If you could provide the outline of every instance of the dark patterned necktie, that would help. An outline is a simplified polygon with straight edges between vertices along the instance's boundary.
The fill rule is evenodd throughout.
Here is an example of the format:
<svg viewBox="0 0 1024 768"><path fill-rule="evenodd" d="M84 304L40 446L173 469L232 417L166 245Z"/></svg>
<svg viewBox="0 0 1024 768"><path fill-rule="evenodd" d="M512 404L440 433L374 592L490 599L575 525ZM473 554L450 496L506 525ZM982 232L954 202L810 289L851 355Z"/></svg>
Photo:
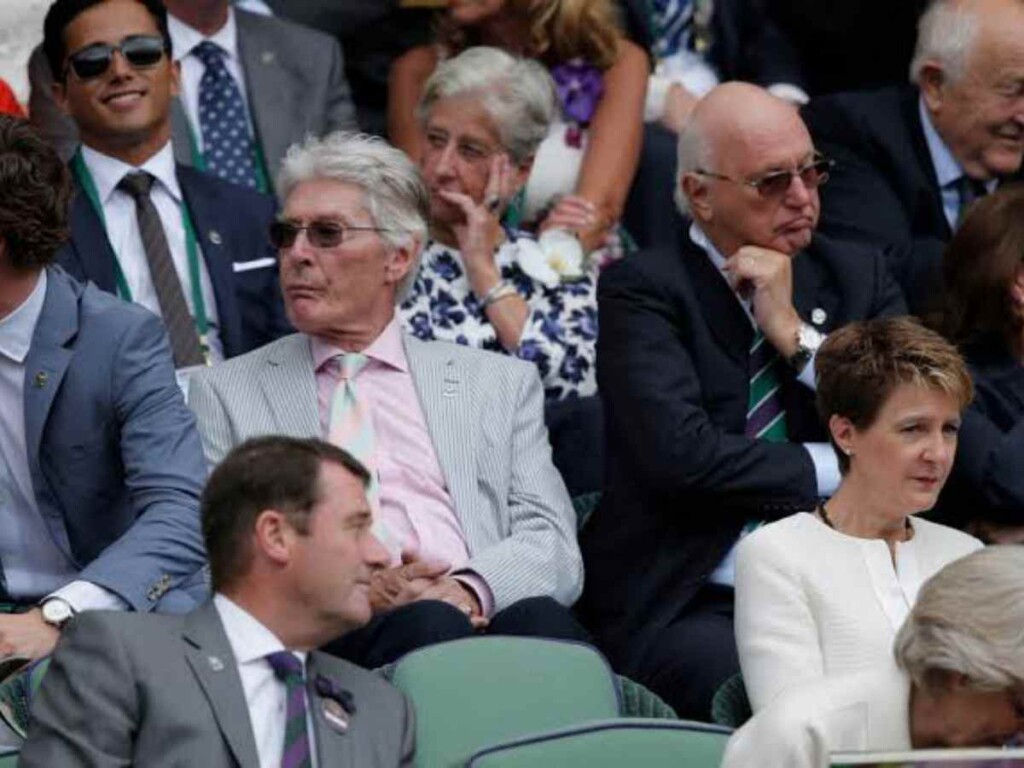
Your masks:
<svg viewBox="0 0 1024 768"><path fill-rule="evenodd" d="M144 172L133 172L125 175L117 186L134 199L138 224L151 278L156 294L162 318L168 333L176 367L181 368L202 364L204 358L195 325L186 301L178 274L175 268L161 220L152 201L150 193L154 178L151 174Z"/></svg>
<svg viewBox="0 0 1024 768"><path fill-rule="evenodd" d="M750 384L747 417L745 431L747 437L761 439L771 442L783 442L787 440L786 418L780 395L779 368L781 361L776 351L758 328L755 334L749 355Z"/></svg>
<svg viewBox="0 0 1024 768"><path fill-rule="evenodd" d="M202 135L206 167L208 171L227 181L254 189L258 187L254 144L250 131L247 109L238 85L227 69L224 59L226 53L214 43L205 40L191 51L200 59L205 69L200 81L198 106L200 130Z"/></svg>
<svg viewBox="0 0 1024 768"><path fill-rule="evenodd" d="M277 678L285 684L287 701L286 710L286 724L281 763L281 768L312 768L311 752L307 727L307 710L305 694L304 664L294 653L287 651L279 651L265 656Z"/></svg>
<svg viewBox="0 0 1024 768"><path fill-rule="evenodd" d="M975 201L987 194L987 189L984 182L971 178L965 174L954 182L959 200L959 206L956 224L959 227Z"/></svg>

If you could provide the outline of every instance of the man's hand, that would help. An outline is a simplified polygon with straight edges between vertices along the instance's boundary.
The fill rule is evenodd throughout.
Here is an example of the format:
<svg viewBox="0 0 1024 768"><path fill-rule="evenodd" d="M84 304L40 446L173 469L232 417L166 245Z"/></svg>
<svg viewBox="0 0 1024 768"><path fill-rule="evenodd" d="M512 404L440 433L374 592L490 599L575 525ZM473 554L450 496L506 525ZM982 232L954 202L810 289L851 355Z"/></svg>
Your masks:
<svg viewBox="0 0 1024 768"><path fill-rule="evenodd" d="M483 614L479 599L472 589L454 577L444 576L421 593L420 599L431 599L444 601L456 607L466 615L475 629L485 629L489 621Z"/></svg>
<svg viewBox="0 0 1024 768"><path fill-rule="evenodd" d="M796 354L801 320L793 305L792 296L792 257L777 251L756 246L743 246L726 260L725 269L735 290L742 295L751 299L755 321L766 338L785 360Z"/></svg>
<svg viewBox="0 0 1024 768"><path fill-rule="evenodd" d="M51 654L60 636L60 630L42 620L42 614L39 607L25 613L4 615L0 616L0 658L19 656L35 660Z"/></svg>
<svg viewBox="0 0 1024 768"><path fill-rule="evenodd" d="M370 589L370 601L374 614L393 609L420 599L425 590L433 585L450 570L450 565L446 562L438 560L422 560L414 553L405 551L401 554L403 565L376 572L371 578Z"/></svg>

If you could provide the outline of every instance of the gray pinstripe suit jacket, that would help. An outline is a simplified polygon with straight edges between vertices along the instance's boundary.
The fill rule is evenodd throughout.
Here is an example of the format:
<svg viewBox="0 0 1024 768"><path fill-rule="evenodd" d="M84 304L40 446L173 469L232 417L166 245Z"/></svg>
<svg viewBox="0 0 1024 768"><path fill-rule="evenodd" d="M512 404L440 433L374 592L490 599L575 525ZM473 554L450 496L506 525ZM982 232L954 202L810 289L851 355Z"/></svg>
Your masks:
<svg viewBox="0 0 1024 768"><path fill-rule="evenodd" d="M575 532L575 517L567 490L552 460L543 414L543 391L535 366L515 359L444 342L424 342L405 336L405 350L422 409L471 556L465 568L482 576L493 593L496 612L526 597L549 596L568 606L575 602L582 588L583 570ZM308 337L297 333L197 374L190 385L189 403L196 414L208 461L214 465L233 447L251 437L276 433L297 437L322 437L314 371Z"/></svg>

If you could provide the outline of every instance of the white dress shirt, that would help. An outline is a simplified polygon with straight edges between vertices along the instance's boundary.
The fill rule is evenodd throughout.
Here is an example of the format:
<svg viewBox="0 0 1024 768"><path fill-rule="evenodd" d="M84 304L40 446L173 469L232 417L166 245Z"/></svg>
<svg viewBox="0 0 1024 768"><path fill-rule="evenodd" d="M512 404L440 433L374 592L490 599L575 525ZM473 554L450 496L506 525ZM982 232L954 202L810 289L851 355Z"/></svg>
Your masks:
<svg viewBox="0 0 1024 768"><path fill-rule="evenodd" d="M0 414L4 414L0 421L0 558L9 596L19 601L33 602L50 593L67 601L76 610L125 608L125 603L102 587L85 581L72 581L77 574L77 569L64 552L70 551L66 530L58 523L61 546L55 541L38 508L28 460L24 415L25 363L45 300L48 276L43 270L30 296L14 311L0 320Z"/></svg>
<svg viewBox="0 0 1024 768"><path fill-rule="evenodd" d="M256 745L260 768L280 768L285 738L287 700L285 684L277 678L266 658L269 654L286 650L282 643L273 632L242 608L218 592L213 599L237 664ZM308 735L313 768L317 766L317 744L313 727L312 713L307 689L306 698ZM307 659L307 653L295 651L295 655L305 664Z"/></svg>
<svg viewBox="0 0 1024 768"><path fill-rule="evenodd" d="M172 15L168 13L168 26L175 60L181 64L181 98L199 150L204 151L203 139L199 126L199 85L206 68L201 60L192 52L195 47L207 40L215 44L225 52L224 62L227 70L238 85L249 118L250 128L252 123L244 70L238 51L237 25L233 8L229 7L227 20L224 26L213 35L208 37L188 26Z"/></svg>
<svg viewBox="0 0 1024 768"><path fill-rule="evenodd" d="M155 177L150 196L159 216L190 313L195 317L196 311L188 265L185 231L182 222L183 195L177 178L172 146L169 141L159 152L137 168L83 145L82 156L95 184L102 207L109 241L127 282L133 300L156 314L161 314L138 224L135 202L129 194L116 188L126 174L139 170L146 171ZM223 361L223 348L220 340L216 299L201 247L197 239L201 290L209 325L208 342L213 362Z"/></svg>

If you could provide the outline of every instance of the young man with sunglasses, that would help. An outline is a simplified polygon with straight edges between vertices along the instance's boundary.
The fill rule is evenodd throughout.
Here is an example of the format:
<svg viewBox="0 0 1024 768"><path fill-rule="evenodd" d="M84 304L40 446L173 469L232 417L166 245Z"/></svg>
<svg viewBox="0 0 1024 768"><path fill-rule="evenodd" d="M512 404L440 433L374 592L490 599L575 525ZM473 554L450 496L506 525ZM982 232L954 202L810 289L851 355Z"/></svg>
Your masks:
<svg viewBox="0 0 1024 768"><path fill-rule="evenodd" d="M183 370L242 354L289 331L277 283L277 262L264 234L274 214L274 199L175 163L171 142L170 105L179 90L178 66L172 61L166 14L160 0L57 0L46 14L44 48L57 76L53 94L78 127L83 144L69 162L77 185L71 211L71 240L58 256L59 263L73 275L161 315L167 327L177 368Z"/></svg>
<svg viewBox="0 0 1024 768"><path fill-rule="evenodd" d="M607 475L602 503L580 536L588 579L580 610L621 672L648 685L686 718L707 719L714 690L739 669L733 635L732 549L743 532L762 522L808 508L833 491L839 479L838 466L814 407L814 355L825 334L848 321L905 312L904 301L879 252L827 240L815 234L819 213L818 188L827 181L832 164L817 152L795 108L751 84L720 85L700 102L679 141L678 205L690 218L681 224L677 248L644 252L607 269L599 286L598 382L605 408Z"/></svg>

